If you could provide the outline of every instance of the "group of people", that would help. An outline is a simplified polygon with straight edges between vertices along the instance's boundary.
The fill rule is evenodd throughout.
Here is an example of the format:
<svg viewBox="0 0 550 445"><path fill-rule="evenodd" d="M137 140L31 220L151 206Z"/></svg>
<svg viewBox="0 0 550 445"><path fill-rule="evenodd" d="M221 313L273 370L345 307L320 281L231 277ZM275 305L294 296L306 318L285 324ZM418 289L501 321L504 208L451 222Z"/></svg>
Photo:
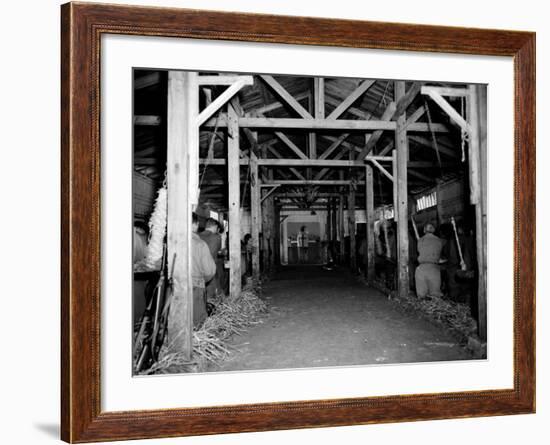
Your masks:
<svg viewBox="0 0 550 445"><path fill-rule="evenodd" d="M206 318L208 314L209 302L216 296L223 295L228 292L229 280L224 265L228 250L227 246L223 246L222 237L223 229L216 219L210 218L206 219L204 230L199 233L199 217L193 212L192 221L192 252L191 256L192 266L193 294L193 317L195 326L200 325ZM241 242L241 272L243 283L252 273L252 251L251 234L246 234Z"/></svg>
<svg viewBox="0 0 550 445"><path fill-rule="evenodd" d="M437 231L435 224L428 222L424 225L422 235L416 242L410 241L410 268L414 273L414 283L417 296L423 298L430 296L440 297L444 295L454 301L472 305L475 292L473 288L475 264L475 246L472 233L459 221L455 223L455 229L450 223L441 225ZM385 220L379 231L379 235L375 240L377 258L377 272L389 288L395 289L397 250L397 242L395 230L395 223ZM361 255L366 255L366 239L360 239L359 244L359 265L364 261Z"/></svg>
<svg viewBox="0 0 550 445"><path fill-rule="evenodd" d="M206 220L205 229L199 233L199 220L197 215L193 212L192 221L192 252L191 256L192 266L193 296L193 324L196 326L200 325L207 317L207 306L208 300L210 300L219 293L223 293L224 275L224 267L225 249L222 248L222 241L220 225L215 219L209 218Z"/></svg>

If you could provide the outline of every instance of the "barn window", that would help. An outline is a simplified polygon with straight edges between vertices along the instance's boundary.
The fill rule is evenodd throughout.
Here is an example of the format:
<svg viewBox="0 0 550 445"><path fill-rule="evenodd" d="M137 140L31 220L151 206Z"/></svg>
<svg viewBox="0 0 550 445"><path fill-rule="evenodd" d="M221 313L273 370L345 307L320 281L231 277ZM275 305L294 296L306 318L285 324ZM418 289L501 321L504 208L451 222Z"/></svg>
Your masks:
<svg viewBox="0 0 550 445"><path fill-rule="evenodd" d="M437 195L436 191L434 191L430 193L419 198L418 197L416 203L417 205L417 211L419 211L427 209L437 205Z"/></svg>

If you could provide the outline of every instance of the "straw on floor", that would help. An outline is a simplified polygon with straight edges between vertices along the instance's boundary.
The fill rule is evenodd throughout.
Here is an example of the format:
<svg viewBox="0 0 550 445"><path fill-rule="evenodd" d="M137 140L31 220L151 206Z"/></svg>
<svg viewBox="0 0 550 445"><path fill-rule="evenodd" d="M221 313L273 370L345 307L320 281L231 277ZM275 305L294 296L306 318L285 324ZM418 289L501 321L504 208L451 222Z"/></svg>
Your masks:
<svg viewBox="0 0 550 445"><path fill-rule="evenodd" d="M244 288L238 297L219 297L212 301L215 307L215 312L205 320L199 329L195 329L193 333L193 356L190 362L184 359L180 352L170 352L170 344L161 353L161 359L142 374L154 374L196 372L203 372L210 366L218 366L237 350L230 346L228 341L231 336L240 334L246 331L248 327L259 322L260 315L268 310L265 302L259 297L259 289L249 285Z"/></svg>

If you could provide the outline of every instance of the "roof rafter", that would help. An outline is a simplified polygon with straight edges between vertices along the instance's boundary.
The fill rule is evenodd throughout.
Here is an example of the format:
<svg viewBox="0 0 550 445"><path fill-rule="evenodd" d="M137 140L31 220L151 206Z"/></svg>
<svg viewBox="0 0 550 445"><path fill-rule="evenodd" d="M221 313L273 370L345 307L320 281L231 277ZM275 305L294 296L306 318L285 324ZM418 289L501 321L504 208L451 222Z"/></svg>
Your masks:
<svg viewBox="0 0 550 445"><path fill-rule="evenodd" d="M365 80L334 109L327 119L336 119L346 111L352 104L374 84L376 80Z"/></svg>
<svg viewBox="0 0 550 445"><path fill-rule="evenodd" d="M312 115L297 101L281 84L270 75L259 75L281 98L304 119L313 119Z"/></svg>

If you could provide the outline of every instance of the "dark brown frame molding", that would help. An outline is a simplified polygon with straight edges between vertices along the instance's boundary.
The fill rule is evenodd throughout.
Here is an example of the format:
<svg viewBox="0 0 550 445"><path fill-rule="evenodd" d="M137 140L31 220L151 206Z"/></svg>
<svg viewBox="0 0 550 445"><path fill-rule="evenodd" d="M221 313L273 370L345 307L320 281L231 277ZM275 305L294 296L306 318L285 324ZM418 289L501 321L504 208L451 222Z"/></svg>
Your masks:
<svg viewBox="0 0 550 445"><path fill-rule="evenodd" d="M61 294L61 437L67 442L84 442L330 426L529 413L535 412L535 33L297 17L83 3L70 3L62 6L61 87L62 204ZM514 389L486 391L322 400L199 408L120 412L102 412L100 406L100 148L99 140L100 88L100 39L102 34L145 35L274 43L506 56L513 57L515 76L514 302Z"/></svg>

